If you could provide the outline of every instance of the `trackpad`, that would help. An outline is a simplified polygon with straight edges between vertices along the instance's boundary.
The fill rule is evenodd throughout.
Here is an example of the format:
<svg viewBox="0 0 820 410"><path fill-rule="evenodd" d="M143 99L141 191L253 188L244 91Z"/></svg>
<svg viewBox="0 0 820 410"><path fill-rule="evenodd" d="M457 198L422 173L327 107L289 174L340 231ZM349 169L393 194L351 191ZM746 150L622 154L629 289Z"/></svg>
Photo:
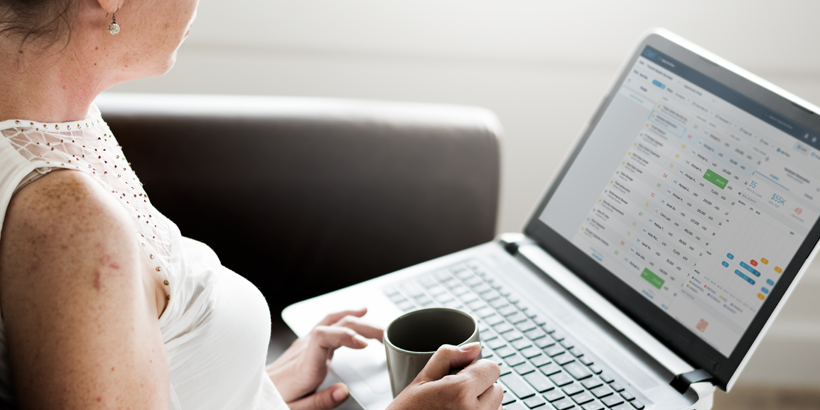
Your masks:
<svg viewBox="0 0 820 410"><path fill-rule="evenodd" d="M382 344L376 341L372 341L365 349L357 350L345 348L337 350L334 355L333 364L334 371L344 383L351 384L352 380L345 380L354 373L359 378L376 394L386 393L392 396L388 372L384 347Z"/></svg>

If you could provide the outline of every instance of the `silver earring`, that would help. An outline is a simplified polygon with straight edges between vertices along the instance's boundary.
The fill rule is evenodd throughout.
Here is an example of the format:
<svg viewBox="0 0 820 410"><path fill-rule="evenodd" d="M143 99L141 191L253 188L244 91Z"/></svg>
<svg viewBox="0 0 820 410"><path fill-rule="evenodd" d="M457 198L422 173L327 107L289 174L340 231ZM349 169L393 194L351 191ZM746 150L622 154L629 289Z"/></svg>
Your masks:
<svg viewBox="0 0 820 410"><path fill-rule="evenodd" d="M115 13L112 14L113 19L111 24L108 26L108 30L111 35L117 35L120 31L120 27L116 22L116 20Z"/></svg>

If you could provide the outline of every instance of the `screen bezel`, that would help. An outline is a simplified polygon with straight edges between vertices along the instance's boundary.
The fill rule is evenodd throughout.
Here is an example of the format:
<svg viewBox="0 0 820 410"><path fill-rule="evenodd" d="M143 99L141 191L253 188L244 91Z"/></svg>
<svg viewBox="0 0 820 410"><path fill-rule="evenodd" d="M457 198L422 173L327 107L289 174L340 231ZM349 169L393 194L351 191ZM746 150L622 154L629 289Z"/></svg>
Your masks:
<svg viewBox="0 0 820 410"><path fill-rule="evenodd" d="M713 383L724 391L750 351L760 333L790 287L820 238L820 223L816 222L781 276L778 285L774 287L759 311L728 358L695 334L643 297L635 297L638 293L601 265L539 219L547 205L581 151L646 46L650 46L670 56L782 116L799 124L816 133L820 133L820 115L811 111L741 75L682 46L658 33L650 33L639 45L629 59L561 169L557 173L538 206L525 226L524 233L560 262L685 360L697 368L704 369L714 377Z"/></svg>

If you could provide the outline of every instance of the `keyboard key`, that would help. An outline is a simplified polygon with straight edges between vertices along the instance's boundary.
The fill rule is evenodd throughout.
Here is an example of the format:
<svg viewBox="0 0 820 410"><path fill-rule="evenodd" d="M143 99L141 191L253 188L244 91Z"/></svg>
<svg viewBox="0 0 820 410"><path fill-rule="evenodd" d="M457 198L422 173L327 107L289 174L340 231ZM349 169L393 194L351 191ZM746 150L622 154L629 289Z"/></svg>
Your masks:
<svg viewBox="0 0 820 410"><path fill-rule="evenodd" d="M588 366L594 363L592 359L592 358L589 357L585 355L580 357L579 356L579 361Z"/></svg>
<svg viewBox="0 0 820 410"><path fill-rule="evenodd" d="M527 331L524 332L525 336L532 340L534 340L542 338L546 336L545 332L539 328L534 328L534 329Z"/></svg>
<svg viewBox="0 0 820 410"><path fill-rule="evenodd" d="M605 409L605 406L599 402L596 401L591 403L586 404L583 406L583 410L601 410Z"/></svg>
<svg viewBox="0 0 820 410"><path fill-rule="evenodd" d="M553 342L551 338L547 338L546 337L534 340L535 345L542 349L551 346L555 345L554 340Z"/></svg>
<svg viewBox="0 0 820 410"><path fill-rule="evenodd" d="M428 297L429 296L424 295L415 299L421 306L427 306L433 304L433 300Z"/></svg>
<svg viewBox="0 0 820 410"><path fill-rule="evenodd" d="M542 355L542 351L536 347L532 346L528 346L520 351L521 354L528 359L541 355ZM525 339L520 339L523 340L527 340Z"/></svg>
<svg viewBox="0 0 820 410"><path fill-rule="evenodd" d="M557 386L561 387L569 384L573 382L572 378L562 371L561 373L557 373L549 376L552 382Z"/></svg>
<svg viewBox="0 0 820 410"><path fill-rule="evenodd" d="M490 316L483 319L488 325L493 326L504 322L504 319L500 316L496 314Z"/></svg>
<svg viewBox="0 0 820 410"><path fill-rule="evenodd" d="M624 390L624 388L617 383L614 383L610 384L610 387L617 392L620 392Z"/></svg>
<svg viewBox="0 0 820 410"><path fill-rule="evenodd" d="M536 325L530 320L526 320L518 323L515 323L516 328L522 332L526 332L532 330L537 329Z"/></svg>
<svg viewBox="0 0 820 410"><path fill-rule="evenodd" d="M399 292L395 287L391 286L384 289L384 293L389 297L399 293Z"/></svg>
<svg viewBox="0 0 820 410"><path fill-rule="evenodd" d="M576 379L581 380L591 377L592 373L582 364L577 362L573 362L568 364L564 366L564 370L566 371Z"/></svg>
<svg viewBox="0 0 820 410"><path fill-rule="evenodd" d="M492 308L488 306L484 306L484 307L475 311L475 315L482 319L486 317L495 316L495 312Z"/></svg>
<svg viewBox="0 0 820 410"><path fill-rule="evenodd" d="M505 300L507 299L498 299L490 301L489 300L489 305L495 309L498 309L504 306L509 306L509 303Z"/></svg>
<svg viewBox="0 0 820 410"><path fill-rule="evenodd" d="M472 276L463 280L464 283L470 287L474 287L485 282L478 276Z"/></svg>
<svg viewBox="0 0 820 410"><path fill-rule="evenodd" d="M590 365L589 367L590 371L591 371L596 374L601 374L602 372L602 370L598 367L594 365Z"/></svg>
<svg viewBox="0 0 820 410"><path fill-rule="evenodd" d="M503 393L502 405L505 405L515 402L517 399L512 392L508 391L507 391Z"/></svg>
<svg viewBox="0 0 820 410"><path fill-rule="evenodd" d="M544 405L546 402L541 396L537 395L524 400L524 404L529 408L531 409L539 407Z"/></svg>
<svg viewBox="0 0 820 410"><path fill-rule="evenodd" d="M479 300L474 300L474 301L467 303L466 304L467 307L475 311L482 308L487 308L487 306L483 301Z"/></svg>
<svg viewBox="0 0 820 410"><path fill-rule="evenodd" d="M480 340L485 341L493 340L494 339L498 338L498 335L490 328L480 329Z"/></svg>
<svg viewBox="0 0 820 410"><path fill-rule="evenodd" d="M500 315L505 316L511 315L518 312L517 308L513 306L508 304L507 306L502 307L497 310Z"/></svg>
<svg viewBox="0 0 820 410"><path fill-rule="evenodd" d="M408 300L404 300L403 302L397 304L398 308L406 312L415 308L414 304Z"/></svg>
<svg viewBox="0 0 820 410"><path fill-rule="evenodd" d="M417 285L413 282L403 282L400 286L403 291L409 295L415 298L425 295L424 291Z"/></svg>
<svg viewBox="0 0 820 410"><path fill-rule="evenodd" d="M565 398L558 401L552 403L553 406L558 410L566 410L571 408L575 406L575 405L570 399L566 398Z"/></svg>
<svg viewBox="0 0 820 410"><path fill-rule="evenodd" d="M560 341L560 343L565 349L569 350L573 348L574 348L574 342L571 341L567 339L563 339L565 340Z"/></svg>
<svg viewBox="0 0 820 410"><path fill-rule="evenodd" d="M523 357L516 353L515 354L504 358L504 360L510 367L514 367L525 362L527 360L523 358Z"/></svg>
<svg viewBox="0 0 820 410"><path fill-rule="evenodd" d="M551 362L550 358L548 356L541 354L543 355L536 356L532 358L530 358L530 362L535 366L540 367L547 364Z"/></svg>
<svg viewBox="0 0 820 410"><path fill-rule="evenodd" d="M577 347L573 347L569 349L569 351L570 353L577 358L583 357L584 356L584 352L580 349Z"/></svg>
<svg viewBox="0 0 820 410"><path fill-rule="evenodd" d="M446 270L442 270L440 271L434 272L433 275L439 282L443 282L445 281L454 279L452 275Z"/></svg>
<svg viewBox="0 0 820 410"><path fill-rule="evenodd" d="M608 407L613 407L619 404L623 403L623 399L619 396L615 395L610 395L600 400Z"/></svg>
<svg viewBox="0 0 820 410"><path fill-rule="evenodd" d="M634 410L632 406L628 403L630 402L625 402L611 408L611 410Z"/></svg>
<svg viewBox="0 0 820 410"><path fill-rule="evenodd" d="M443 303L441 304L445 307L451 308L454 309L459 309L463 307L463 306L460 301L456 300L451 300L451 301Z"/></svg>
<svg viewBox="0 0 820 410"><path fill-rule="evenodd" d="M523 334L522 334L516 330L513 330L502 334L502 337L511 342L515 340L517 340L523 338Z"/></svg>
<svg viewBox="0 0 820 410"><path fill-rule="evenodd" d="M562 371L561 367L556 364L551 362L545 365L539 367L540 371L547 376L549 376L558 373Z"/></svg>
<svg viewBox="0 0 820 410"><path fill-rule="evenodd" d="M557 342L564 340L564 337L562 333L556 331L551 333L552 338Z"/></svg>
<svg viewBox="0 0 820 410"><path fill-rule="evenodd" d="M623 390L625 391L620 392L621 396L627 401L630 401L635 400L635 396L628 392L629 391Z"/></svg>
<svg viewBox="0 0 820 410"><path fill-rule="evenodd" d="M544 398L551 402L553 402L564 398L565 396L561 390L559 389L553 389L543 394Z"/></svg>
<svg viewBox="0 0 820 410"><path fill-rule="evenodd" d="M494 290L492 290L481 294L480 297L484 300L488 302L497 300L501 301L506 302L501 296L501 294Z"/></svg>
<svg viewBox="0 0 820 410"><path fill-rule="evenodd" d="M423 286L423 287L428 289L429 292L431 288L433 288L439 286L435 278L429 275L418 277L417 282Z"/></svg>
<svg viewBox="0 0 820 410"><path fill-rule="evenodd" d="M511 343L512 346L518 350L520 350L532 347L531 343L528 339L522 338ZM537 353L541 353L540 349L534 348L539 352Z"/></svg>
<svg viewBox="0 0 820 410"><path fill-rule="evenodd" d="M588 392L585 391L571 397L573 401L575 401L577 404L582 405L593 401L594 397Z"/></svg>
<svg viewBox="0 0 820 410"><path fill-rule="evenodd" d="M504 346L499 348L495 349L495 352L499 357L504 358L511 356L515 354L516 354L516 350L514 349L510 346Z"/></svg>
<svg viewBox="0 0 820 410"><path fill-rule="evenodd" d="M635 400L631 402L632 405L635 409L640 410L644 409L646 407L640 401L636 400Z"/></svg>
<svg viewBox="0 0 820 410"><path fill-rule="evenodd" d="M573 383L566 386L562 389L565 393L566 395L571 396L585 391L583 387L579 384L577 383Z"/></svg>
<svg viewBox="0 0 820 410"><path fill-rule="evenodd" d="M513 368L517 373L521 375L525 375L533 372L536 370L534 366L527 362L525 362L519 365L518 365Z"/></svg>
<svg viewBox="0 0 820 410"><path fill-rule="evenodd" d="M506 332L513 330L513 326L506 322L506 321L494 326L493 327L496 332L500 334L504 334Z"/></svg>
<svg viewBox="0 0 820 410"><path fill-rule="evenodd" d="M600 379L596 378L593 377L586 380L582 381L582 385L586 388L590 390L591 390L598 387L603 385L603 383Z"/></svg>
<svg viewBox="0 0 820 410"><path fill-rule="evenodd" d="M470 293L469 289L463 285L459 285L451 289L451 291L454 295L458 296Z"/></svg>
<svg viewBox="0 0 820 410"><path fill-rule="evenodd" d="M472 288L475 293L480 294L478 295L494 290L488 284L484 283L481 284Z"/></svg>
<svg viewBox="0 0 820 410"><path fill-rule="evenodd" d="M550 323L546 322L547 323L540 324L541 328L547 333L552 333L556 331L556 329Z"/></svg>
<svg viewBox="0 0 820 410"><path fill-rule="evenodd" d="M526 406L521 402L516 402L503 407L506 410L527 410Z"/></svg>
<svg viewBox="0 0 820 410"><path fill-rule="evenodd" d="M615 380L607 374L601 374L600 377L605 383L611 383Z"/></svg>
<svg viewBox="0 0 820 410"><path fill-rule="evenodd" d="M507 295L505 295L505 296L509 302L513 304L517 304L520 300L520 297L516 294L511 292ZM502 294L504 293L502 292L501 292Z"/></svg>
<svg viewBox="0 0 820 410"><path fill-rule="evenodd" d="M397 304L407 300L401 293L396 293L388 297L392 302Z"/></svg>
<svg viewBox="0 0 820 410"><path fill-rule="evenodd" d="M464 292L466 293L458 294L457 296L460 301L465 304L479 300L479 296L471 292Z"/></svg>
<svg viewBox="0 0 820 410"><path fill-rule="evenodd" d="M513 374L508 374L500 378L501 382L520 399L524 399L532 396L536 394L536 393L532 387L517 375Z"/></svg>
<svg viewBox="0 0 820 410"><path fill-rule="evenodd" d="M595 397L600 399L601 398L609 396L613 393L611 389L610 389L606 386L601 386L592 390L591 391L591 392Z"/></svg>
<svg viewBox="0 0 820 410"><path fill-rule="evenodd" d="M506 346L506 341L500 338L495 338L484 343L488 346L493 349L497 349L501 347Z"/></svg>
<svg viewBox="0 0 820 410"><path fill-rule="evenodd" d="M564 353L564 349L561 346L557 345L553 345L545 348L543 350L548 356L553 357Z"/></svg>
<svg viewBox="0 0 820 410"><path fill-rule="evenodd" d="M517 312L510 315L506 316L506 318L510 323L515 324L513 325L529 320L526 316L519 312Z"/></svg>
<svg viewBox="0 0 820 410"><path fill-rule="evenodd" d="M511 371L510 367L505 364L507 363L500 362L502 363L498 363L500 370L500 376L503 376L511 373Z"/></svg>
<svg viewBox="0 0 820 410"><path fill-rule="evenodd" d="M448 293L444 293L433 297L438 301L438 302L443 304L452 301L456 299L453 296Z"/></svg>
<svg viewBox="0 0 820 410"><path fill-rule="evenodd" d="M540 316L536 316L538 317L534 317L530 318L539 326L543 326L542 327L546 324L546 321Z"/></svg>
<svg viewBox="0 0 820 410"><path fill-rule="evenodd" d="M564 366L575 361L574 357L568 354L564 353L553 357L553 360L560 365Z"/></svg>
<svg viewBox="0 0 820 410"><path fill-rule="evenodd" d="M524 376L524 378L534 389L540 393L543 393L554 389L553 383L547 379L548 378L539 372L534 372Z"/></svg>

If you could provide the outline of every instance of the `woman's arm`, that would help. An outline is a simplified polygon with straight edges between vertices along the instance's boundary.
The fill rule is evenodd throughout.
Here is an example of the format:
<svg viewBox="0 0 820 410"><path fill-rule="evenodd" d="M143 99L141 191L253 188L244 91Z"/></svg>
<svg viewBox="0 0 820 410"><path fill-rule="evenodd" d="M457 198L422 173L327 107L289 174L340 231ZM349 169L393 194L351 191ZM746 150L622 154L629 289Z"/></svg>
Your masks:
<svg viewBox="0 0 820 410"><path fill-rule="evenodd" d="M158 320L163 305L157 302L156 275L151 274L136 238L134 225L125 211L112 196L89 177L79 172L56 171L25 188L13 199L7 212L0 242L0 304L5 322L12 371L18 404L21 409L100 409L104 408L167 409L169 404L169 375Z"/></svg>

